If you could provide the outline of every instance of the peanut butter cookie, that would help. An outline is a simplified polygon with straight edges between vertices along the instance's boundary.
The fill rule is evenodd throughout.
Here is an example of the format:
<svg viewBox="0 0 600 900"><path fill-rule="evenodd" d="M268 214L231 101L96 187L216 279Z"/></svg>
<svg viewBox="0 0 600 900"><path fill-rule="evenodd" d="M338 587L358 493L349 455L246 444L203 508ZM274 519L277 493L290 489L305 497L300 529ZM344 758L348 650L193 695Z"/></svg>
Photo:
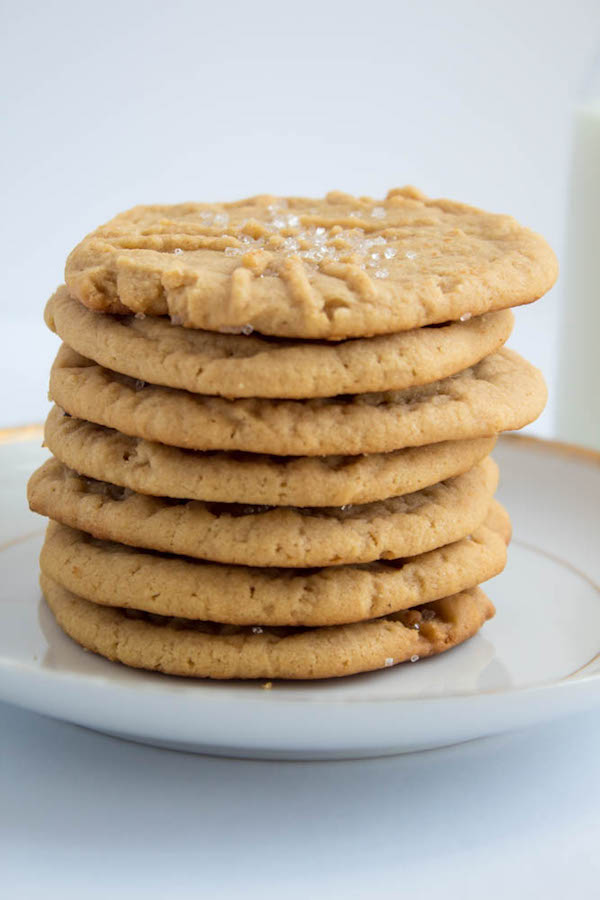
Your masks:
<svg viewBox="0 0 600 900"><path fill-rule="evenodd" d="M557 272L556 258L544 240L508 216L491 214L456 202L430 199L413 188L391 190L384 201L333 192L322 199L259 197L223 204L186 203L170 206L139 206L119 215L84 239L69 255L64 276L71 295L91 308L108 312L165 315L185 327L239 332L247 329L286 337L339 339L397 332L532 302L553 285Z"/></svg>
<svg viewBox="0 0 600 900"><path fill-rule="evenodd" d="M415 661L450 649L473 636L495 612L493 605L479 587L415 608L365 622L312 629L245 627L158 616L142 612L99 606L73 594L43 574L40 581L47 602L61 628L86 649L131 667L153 670L172 675L218 679L310 679L344 676L388 667L406 661Z"/></svg>

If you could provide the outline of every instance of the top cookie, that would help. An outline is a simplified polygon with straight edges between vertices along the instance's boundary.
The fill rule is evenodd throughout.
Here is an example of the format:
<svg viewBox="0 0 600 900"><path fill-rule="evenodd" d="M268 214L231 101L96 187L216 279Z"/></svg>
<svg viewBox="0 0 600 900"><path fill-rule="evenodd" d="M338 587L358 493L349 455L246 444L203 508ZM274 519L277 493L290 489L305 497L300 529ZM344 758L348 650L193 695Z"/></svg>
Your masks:
<svg viewBox="0 0 600 900"><path fill-rule="evenodd" d="M556 257L543 239L507 216L490 214L453 201L429 199L413 188L391 190L384 201L332 192L323 199L257 197L233 203L140 206L121 214L85 238L69 255L64 276L71 294L90 308L108 312L165 315L186 327L237 333L255 331L284 337L341 339L402 331L531 302L551 287L557 275Z"/></svg>

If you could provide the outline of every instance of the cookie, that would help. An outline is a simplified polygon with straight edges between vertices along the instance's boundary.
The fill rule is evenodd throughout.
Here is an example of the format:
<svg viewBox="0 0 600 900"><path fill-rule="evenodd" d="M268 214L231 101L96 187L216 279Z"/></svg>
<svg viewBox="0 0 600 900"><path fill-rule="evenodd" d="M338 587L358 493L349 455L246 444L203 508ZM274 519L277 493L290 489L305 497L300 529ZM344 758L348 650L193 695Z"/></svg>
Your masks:
<svg viewBox="0 0 600 900"><path fill-rule="evenodd" d="M365 622L312 629L247 627L157 616L146 613L96 605L68 591L46 575L41 575L40 583L48 604L61 628L72 638L87 649L128 666L158 671L166 674L217 679L311 679L343 676L388 667L408 660L413 661L445 651L473 636L494 613L494 607L481 589L476 588L409 610Z"/></svg>
<svg viewBox="0 0 600 900"><path fill-rule="evenodd" d="M104 425L134 437L197 450L237 450L278 455L319 456L385 452L444 441L481 437L521 427L536 418L545 406L546 390L541 373L517 354L504 348L459 374L435 383L396 392L362 394L312 400L228 399L204 396L139 382L102 367L63 345L60 349L50 375L50 397L72 416Z"/></svg>
<svg viewBox="0 0 600 900"><path fill-rule="evenodd" d="M340 342L304 342L244 335L227 335L175 327L164 317L119 317L93 312L69 296L64 286L48 302L45 313L46 323L72 348L103 366L135 378L196 393L229 397L305 398L401 389L442 379L470 366L501 347L510 335L514 319L510 310L434 327L427 327L406 333Z"/></svg>
<svg viewBox="0 0 600 900"><path fill-rule="evenodd" d="M489 457L471 470L452 479L411 494L373 503L341 508L274 508L175 500L139 495L106 483L81 477L55 459L50 459L30 477L28 495L31 509L67 525L90 533L99 538L160 551L233 564L257 566L309 567L368 562L378 559L392 559L419 554L462 538L484 521L497 485L498 471L495 463Z"/></svg>
<svg viewBox="0 0 600 900"><path fill-rule="evenodd" d="M123 435L117 431L66 415L57 406L49 414L45 427L45 444L65 465L83 475L131 489L138 493L177 498L277 506L338 506L371 502L416 491L467 471L492 452L496 437L445 442L383 454L329 457L283 457L236 453L190 451Z"/></svg>
<svg viewBox="0 0 600 900"><path fill-rule="evenodd" d="M250 329L284 337L339 339L398 332L527 303L546 293L558 275L555 255L543 239L507 216L490 214L453 201L429 199L413 188L393 189L382 202L334 192L321 199L258 197L227 204L182 204L171 206L139 206L119 215L84 239L69 255L64 276L71 295L90 308L108 312L167 315L183 326L217 331Z"/></svg>
<svg viewBox="0 0 600 900"><path fill-rule="evenodd" d="M506 544L510 534L509 516L495 501L484 523L468 537L432 551L405 559L354 566L333 566L310 571L294 569L264 569L216 564L146 552L119 544L96 540L88 534L50 521L40 559L41 571L59 584L87 600L103 605L137 609L156 614L242 625L269 625L318 626L349 623L374 618L433 601L475 586L502 572L506 559Z"/></svg>

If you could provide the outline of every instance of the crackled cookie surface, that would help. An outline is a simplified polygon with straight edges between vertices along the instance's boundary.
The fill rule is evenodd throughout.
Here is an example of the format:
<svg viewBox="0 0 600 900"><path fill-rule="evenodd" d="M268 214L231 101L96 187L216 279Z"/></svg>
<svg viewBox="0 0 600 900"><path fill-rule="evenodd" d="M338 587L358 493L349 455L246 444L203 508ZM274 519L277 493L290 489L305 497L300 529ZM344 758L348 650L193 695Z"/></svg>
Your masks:
<svg viewBox="0 0 600 900"><path fill-rule="evenodd" d="M40 559L41 570L62 586L85 599L103 605L144 610L151 613L243 625L289 625L316 626L349 623L377 617L425 603L476 586L503 571L510 528L508 514L494 501L485 522L465 538L415 557L353 566L336 566L307 571L303 569L265 569L217 564L136 549L120 544L94 539L90 534L50 521Z"/></svg>
<svg viewBox="0 0 600 900"><path fill-rule="evenodd" d="M138 493L177 498L278 506L338 506L370 502L410 493L465 472L491 453L496 437L444 442L382 454L318 457L288 457L241 453L191 451L121 434L115 430L73 417L54 406L49 415L45 427L45 445L65 465L83 475L131 489Z"/></svg>
<svg viewBox="0 0 600 900"><path fill-rule="evenodd" d="M165 315L185 327L238 332L253 329L262 333L290 337L338 339L396 332L535 301L552 286L558 272L555 256L544 240L508 216L491 214L453 201L429 199L413 188L395 189L382 201L334 192L321 199L258 197L227 204L182 204L171 206L140 206L119 215L88 236L74 249L67 260L65 278L70 294L90 308L108 312Z"/></svg>
<svg viewBox="0 0 600 900"><path fill-rule="evenodd" d="M304 400L237 399L209 397L137 381L102 367L63 345L60 349L50 375L50 397L72 416L113 428L131 436L194 450L233 450L289 456L355 455L361 453L384 453L403 448L445 441L481 437L522 427L538 417L546 401L546 387L541 373L517 354L504 348L459 374L431 384L395 392L373 393Z"/></svg>
<svg viewBox="0 0 600 900"><path fill-rule="evenodd" d="M158 616L142 612L100 606L77 596L42 573L40 582L48 604L61 628L86 649L129 666L159 671L167 674L220 679L307 679L335 677L388 667L406 661L413 661L448 650L474 635L495 612L493 605L480 588L476 588L415 608L365 622L312 629L246 627Z"/></svg>
<svg viewBox="0 0 600 900"><path fill-rule="evenodd" d="M106 367L137 379L201 394L237 397L305 398L401 389L435 381L465 369L501 347L510 335L514 319L510 310L399 334L339 342L307 341L267 338L256 335L227 335L173 326L167 318L104 315L90 310L71 298L64 287L58 290L48 302L45 313L46 323L73 349Z"/></svg>
<svg viewBox="0 0 600 900"><path fill-rule="evenodd" d="M96 537L159 551L242 565L308 567L358 563L416 555L462 538L483 522L489 509L498 479L497 465L489 458L464 474L411 494L373 503L341 508L250 507L237 504L212 504L200 501L179 501L136 494L109 484L81 477L55 459L49 460L32 475L28 487L28 499L33 510L72 527L91 533Z"/></svg>

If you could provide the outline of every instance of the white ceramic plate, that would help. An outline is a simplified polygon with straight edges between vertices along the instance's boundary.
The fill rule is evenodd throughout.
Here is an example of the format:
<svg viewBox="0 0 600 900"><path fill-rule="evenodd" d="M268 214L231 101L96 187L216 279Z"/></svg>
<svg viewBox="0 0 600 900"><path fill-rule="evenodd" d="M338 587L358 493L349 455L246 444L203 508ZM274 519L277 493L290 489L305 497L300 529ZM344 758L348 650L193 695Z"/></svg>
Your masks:
<svg viewBox="0 0 600 900"><path fill-rule="evenodd" d="M191 681L128 669L82 650L59 630L41 598L37 582L37 558L45 522L27 510L24 495L27 476L44 459L39 429L4 435L8 442L0 447L0 492L3 510L0 539L0 699L60 719L130 739L184 750L234 756L292 759L373 756L433 748L538 723L600 702L600 526L600 455L526 438L502 438L495 453L503 474L499 495L513 517L514 535L506 571L487 586L498 614L474 639L442 656L370 674L322 682L277 683L269 691L256 683Z"/></svg>

